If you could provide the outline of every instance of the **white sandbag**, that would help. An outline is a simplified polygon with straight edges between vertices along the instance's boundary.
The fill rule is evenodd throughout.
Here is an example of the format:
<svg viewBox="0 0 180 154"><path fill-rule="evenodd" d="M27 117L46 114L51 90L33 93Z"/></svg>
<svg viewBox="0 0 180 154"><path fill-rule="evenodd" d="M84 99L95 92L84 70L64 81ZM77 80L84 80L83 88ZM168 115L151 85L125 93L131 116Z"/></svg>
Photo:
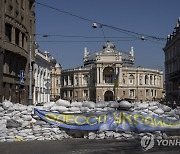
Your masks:
<svg viewBox="0 0 180 154"><path fill-rule="evenodd" d="M149 102L150 107L151 106L155 106L159 105L159 102L153 101L151 102Z"/></svg>
<svg viewBox="0 0 180 154"><path fill-rule="evenodd" d="M157 109L153 111L153 112L157 114L163 114L165 112L160 108Z"/></svg>
<svg viewBox="0 0 180 154"><path fill-rule="evenodd" d="M146 113L149 113L149 109L143 109L142 111Z"/></svg>
<svg viewBox="0 0 180 154"><path fill-rule="evenodd" d="M122 101L119 103L119 107L124 109L128 109L131 108L132 105L130 105L132 104L127 101Z"/></svg>
<svg viewBox="0 0 180 154"><path fill-rule="evenodd" d="M0 137L6 137L8 135L5 133L0 133Z"/></svg>
<svg viewBox="0 0 180 154"><path fill-rule="evenodd" d="M32 123L36 123L37 120L33 118L32 119L30 122Z"/></svg>
<svg viewBox="0 0 180 154"><path fill-rule="evenodd" d="M36 106L34 107L40 110L44 110L44 107L42 106Z"/></svg>
<svg viewBox="0 0 180 154"><path fill-rule="evenodd" d="M2 124L1 126L0 124L0 131L2 131L6 130L6 124Z"/></svg>
<svg viewBox="0 0 180 154"><path fill-rule="evenodd" d="M13 116L12 119L18 121L19 123L23 123L21 122L25 121L21 118L16 116Z"/></svg>
<svg viewBox="0 0 180 154"><path fill-rule="evenodd" d="M131 138L132 137L134 136L131 134L122 133L122 136L126 138L127 139Z"/></svg>
<svg viewBox="0 0 180 154"><path fill-rule="evenodd" d="M0 120L0 127L3 123L4 124L6 125L7 123L7 119L4 119Z"/></svg>
<svg viewBox="0 0 180 154"><path fill-rule="evenodd" d="M109 105L109 107L114 108L115 108L119 107L119 103L117 102L113 102L111 101Z"/></svg>
<svg viewBox="0 0 180 154"><path fill-rule="evenodd" d="M108 104L105 102L97 102L95 105L96 108L102 108L107 107L109 103Z"/></svg>
<svg viewBox="0 0 180 154"><path fill-rule="evenodd" d="M97 135L96 137L100 139L104 139L105 138L105 134L106 133L102 132L98 134Z"/></svg>
<svg viewBox="0 0 180 154"><path fill-rule="evenodd" d="M174 117L176 115L175 110L172 110L169 112L164 113L170 117Z"/></svg>
<svg viewBox="0 0 180 154"><path fill-rule="evenodd" d="M123 136L119 133L114 132L114 138L117 138Z"/></svg>
<svg viewBox="0 0 180 154"><path fill-rule="evenodd" d="M13 104L13 103L9 101L4 101L2 104L3 108L6 110L14 105Z"/></svg>
<svg viewBox="0 0 180 154"><path fill-rule="evenodd" d="M25 137L24 138L24 139L31 140L35 140L37 138L33 135L29 135Z"/></svg>
<svg viewBox="0 0 180 154"><path fill-rule="evenodd" d="M23 121L21 128L22 127L23 128L29 125L30 125L30 121Z"/></svg>
<svg viewBox="0 0 180 154"><path fill-rule="evenodd" d="M80 108L78 107L71 107L70 106L69 111L75 112L76 111L80 111Z"/></svg>
<svg viewBox="0 0 180 154"><path fill-rule="evenodd" d="M168 106L164 105L161 106L163 107L161 107L164 112L170 112L171 110L172 109Z"/></svg>
<svg viewBox="0 0 180 154"><path fill-rule="evenodd" d="M53 135L54 138L58 140L60 140L64 138L64 136L60 134L56 135Z"/></svg>
<svg viewBox="0 0 180 154"><path fill-rule="evenodd" d="M102 110L105 111L114 111L115 109L114 108L106 107Z"/></svg>
<svg viewBox="0 0 180 154"><path fill-rule="evenodd" d="M56 102L48 102L43 105L43 106L45 109L49 109L56 104L54 103Z"/></svg>
<svg viewBox="0 0 180 154"><path fill-rule="evenodd" d="M46 124L46 122L41 120L37 120L35 124L37 126L35 127L40 126L41 126L45 124Z"/></svg>
<svg viewBox="0 0 180 154"><path fill-rule="evenodd" d="M108 137L113 137L114 134L113 131L109 131L104 134Z"/></svg>
<svg viewBox="0 0 180 154"><path fill-rule="evenodd" d="M158 109L160 107L156 106L150 106L148 109L152 111Z"/></svg>
<svg viewBox="0 0 180 154"><path fill-rule="evenodd" d="M101 112L105 110L102 108L95 108L94 111L101 111Z"/></svg>
<svg viewBox="0 0 180 154"><path fill-rule="evenodd" d="M0 107L0 112L4 111L4 108Z"/></svg>
<svg viewBox="0 0 180 154"><path fill-rule="evenodd" d="M137 103L135 104L136 108L143 109L145 109L149 107L149 104L147 103Z"/></svg>
<svg viewBox="0 0 180 154"><path fill-rule="evenodd" d="M180 116L180 109L176 109L178 110L175 110L175 114Z"/></svg>
<svg viewBox="0 0 180 154"><path fill-rule="evenodd" d="M30 106L32 105L28 106L27 107L27 112L32 113L34 110L34 106Z"/></svg>
<svg viewBox="0 0 180 154"><path fill-rule="evenodd" d="M80 107L78 108L82 107L82 102L72 102L71 105L73 107Z"/></svg>
<svg viewBox="0 0 180 154"><path fill-rule="evenodd" d="M64 112L68 111L68 108L64 106L54 106L49 110L54 111Z"/></svg>
<svg viewBox="0 0 180 154"><path fill-rule="evenodd" d="M69 107L70 106L70 102L66 100L58 99L60 100L57 100L55 104L59 106Z"/></svg>
<svg viewBox="0 0 180 154"><path fill-rule="evenodd" d="M84 107L87 107L91 109L95 108L95 103L91 101L86 101L82 103L83 108Z"/></svg>
<svg viewBox="0 0 180 154"><path fill-rule="evenodd" d="M21 111L27 110L27 106L23 105L20 104L17 109L17 110L23 112Z"/></svg>
<svg viewBox="0 0 180 154"><path fill-rule="evenodd" d="M82 107L80 108L81 112L87 112L91 110L87 107Z"/></svg>
<svg viewBox="0 0 180 154"><path fill-rule="evenodd" d="M29 134L27 133L32 132L32 129L24 129L19 131L20 133L24 133Z"/></svg>
<svg viewBox="0 0 180 154"><path fill-rule="evenodd" d="M21 112L21 115L28 115L32 113L30 113L26 110L25 110Z"/></svg>
<svg viewBox="0 0 180 154"><path fill-rule="evenodd" d="M10 117L5 115L4 117L3 115L3 119L10 120L12 118Z"/></svg>
<svg viewBox="0 0 180 154"><path fill-rule="evenodd" d="M96 138L96 134L93 132L89 132L88 138L91 139L95 139Z"/></svg>
<svg viewBox="0 0 180 154"><path fill-rule="evenodd" d="M30 115L22 115L22 119L25 121L31 121L32 120L32 116Z"/></svg>
<svg viewBox="0 0 180 154"><path fill-rule="evenodd" d="M7 110L13 110L11 111L15 110L18 110L18 108L20 104L13 104L13 107L12 105L10 109Z"/></svg>

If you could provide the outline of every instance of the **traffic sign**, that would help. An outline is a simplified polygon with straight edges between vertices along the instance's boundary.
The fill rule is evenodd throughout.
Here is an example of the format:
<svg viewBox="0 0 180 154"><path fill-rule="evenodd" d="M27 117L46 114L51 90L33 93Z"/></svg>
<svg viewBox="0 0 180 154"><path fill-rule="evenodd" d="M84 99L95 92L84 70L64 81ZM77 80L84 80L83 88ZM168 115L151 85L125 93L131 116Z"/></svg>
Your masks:
<svg viewBox="0 0 180 154"><path fill-rule="evenodd" d="M24 74L24 70L20 70L20 83L21 85L24 84L25 79Z"/></svg>

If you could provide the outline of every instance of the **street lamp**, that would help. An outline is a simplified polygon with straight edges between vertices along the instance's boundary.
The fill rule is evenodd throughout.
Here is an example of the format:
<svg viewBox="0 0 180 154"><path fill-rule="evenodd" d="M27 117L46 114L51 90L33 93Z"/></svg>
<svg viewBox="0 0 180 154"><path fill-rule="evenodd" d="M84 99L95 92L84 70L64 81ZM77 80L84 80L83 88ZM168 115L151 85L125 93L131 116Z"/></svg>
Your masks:
<svg viewBox="0 0 180 154"><path fill-rule="evenodd" d="M95 21L92 25L93 28L99 28L97 27L101 28L105 42L107 42L106 39L105 34L103 28L103 26L106 26L101 24L98 25Z"/></svg>
<svg viewBox="0 0 180 154"><path fill-rule="evenodd" d="M29 44L30 42L29 47L29 94L28 101L28 105L32 105L33 104L32 99L32 39L31 41L32 37L31 39L31 34L29 34L29 40L30 38Z"/></svg>

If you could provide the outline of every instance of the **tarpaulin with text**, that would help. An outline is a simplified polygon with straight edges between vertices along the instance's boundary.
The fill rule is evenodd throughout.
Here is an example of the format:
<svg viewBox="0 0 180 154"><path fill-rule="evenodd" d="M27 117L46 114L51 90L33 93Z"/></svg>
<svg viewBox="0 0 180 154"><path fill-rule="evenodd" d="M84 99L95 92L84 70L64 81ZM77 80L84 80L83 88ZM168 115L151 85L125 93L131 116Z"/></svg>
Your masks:
<svg viewBox="0 0 180 154"><path fill-rule="evenodd" d="M139 112L118 111L102 112L98 112L76 113L61 113L45 111L45 110L34 109L36 115L37 115L42 119L50 124L56 125L63 128L81 130L106 130L127 131L151 131L160 130L160 131L180 129L180 120L173 120L166 118L154 115L138 113Z"/></svg>

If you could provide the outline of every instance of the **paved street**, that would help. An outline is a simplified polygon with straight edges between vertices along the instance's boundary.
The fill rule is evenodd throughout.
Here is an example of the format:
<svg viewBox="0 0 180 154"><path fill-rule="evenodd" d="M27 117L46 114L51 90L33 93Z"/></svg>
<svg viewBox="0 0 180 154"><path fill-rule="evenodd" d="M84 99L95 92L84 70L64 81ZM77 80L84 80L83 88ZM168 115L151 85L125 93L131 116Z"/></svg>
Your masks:
<svg viewBox="0 0 180 154"><path fill-rule="evenodd" d="M136 141L128 141L108 140L95 140L75 139L67 139L69 140L53 141L34 141L24 142L4 143L0 143L0 154L95 154L93 153L100 154L135 154L143 153L164 154L175 154L180 153L180 147L158 147L156 146L146 152L142 150L140 145L140 141L134 140Z"/></svg>

